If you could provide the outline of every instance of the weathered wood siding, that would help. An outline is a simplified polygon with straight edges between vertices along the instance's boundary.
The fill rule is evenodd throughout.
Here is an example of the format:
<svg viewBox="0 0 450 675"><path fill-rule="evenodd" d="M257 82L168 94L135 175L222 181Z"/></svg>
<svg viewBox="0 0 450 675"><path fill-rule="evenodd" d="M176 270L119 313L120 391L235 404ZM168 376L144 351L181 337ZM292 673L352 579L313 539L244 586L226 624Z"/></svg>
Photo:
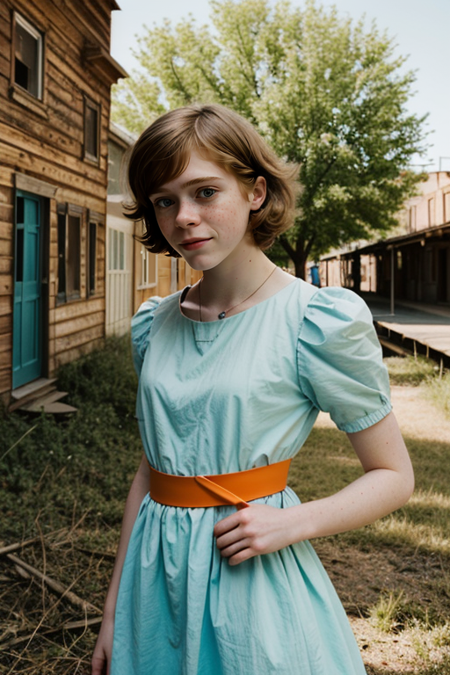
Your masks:
<svg viewBox="0 0 450 675"><path fill-rule="evenodd" d="M47 315L44 319L46 338L44 375L52 375L57 367L95 346L104 335L105 317L105 239L108 135L110 106L110 84L118 78L120 71L105 54L109 55L111 9L118 8L113 0L85 0L81 2L66 2L62 0L4 0L0 5L0 320L0 393L11 390L12 358L12 320L14 257L14 198L18 175L44 181L47 186L56 188L44 195L46 207L44 266L48 274L45 303ZM12 19L14 9L44 34L44 72L42 101L37 99L11 82L11 68L13 29ZM81 238L80 299L58 304L58 249L57 204L66 203L82 209ZM85 97L100 106L99 160L95 162L84 159L84 115ZM96 289L92 297L87 294L87 264L86 257L89 216L93 212L98 223L97 234ZM86 45L101 51L103 56L86 59Z"/></svg>

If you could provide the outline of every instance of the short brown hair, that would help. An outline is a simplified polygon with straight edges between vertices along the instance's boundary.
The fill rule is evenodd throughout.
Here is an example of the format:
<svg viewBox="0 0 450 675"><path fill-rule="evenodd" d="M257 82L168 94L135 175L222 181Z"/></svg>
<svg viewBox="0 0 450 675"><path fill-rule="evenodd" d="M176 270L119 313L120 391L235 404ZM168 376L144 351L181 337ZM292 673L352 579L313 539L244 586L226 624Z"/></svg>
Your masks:
<svg viewBox="0 0 450 675"><path fill-rule="evenodd" d="M272 151L250 123L236 113L220 105L192 105L173 110L161 116L143 132L131 151L128 167L128 182L134 201L126 206L128 218L145 221L145 232L140 240L153 253L166 253L175 257L180 256L169 244L160 231L149 195L161 186L182 174L188 164L191 153L196 150L232 173L245 188L250 190L258 176L263 176L267 183L267 196L261 208L251 213L250 222L255 242L263 250L271 247L276 237L292 225L295 205L295 178L298 172L297 168L286 164Z"/></svg>

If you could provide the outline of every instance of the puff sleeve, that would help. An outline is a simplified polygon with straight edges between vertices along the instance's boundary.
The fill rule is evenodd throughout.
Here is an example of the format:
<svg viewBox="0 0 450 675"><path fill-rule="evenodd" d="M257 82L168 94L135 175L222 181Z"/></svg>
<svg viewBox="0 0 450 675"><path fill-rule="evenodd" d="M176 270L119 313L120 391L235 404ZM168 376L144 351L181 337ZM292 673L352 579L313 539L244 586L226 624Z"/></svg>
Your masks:
<svg viewBox="0 0 450 675"><path fill-rule="evenodd" d="M147 346L149 337L154 314L161 300L159 296L154 296L145 301L139 308L137 312L133 317L131 321L131 332L132 352L133 360L136 371L139 377Z"/></svg>
<svg viewBox="0 0 450 675"><path fill-rule="evenodd" d="M342 288L324 288L316 292L309 301L300 329L298 345L298 365L300 388L318 409L329 413L338 428L348 433L353 433L367 428L383 419L391 410L389 395L389 380L387 370L382 360L382 350L373 325L371 312L363 300L353 292Z"/></svg>

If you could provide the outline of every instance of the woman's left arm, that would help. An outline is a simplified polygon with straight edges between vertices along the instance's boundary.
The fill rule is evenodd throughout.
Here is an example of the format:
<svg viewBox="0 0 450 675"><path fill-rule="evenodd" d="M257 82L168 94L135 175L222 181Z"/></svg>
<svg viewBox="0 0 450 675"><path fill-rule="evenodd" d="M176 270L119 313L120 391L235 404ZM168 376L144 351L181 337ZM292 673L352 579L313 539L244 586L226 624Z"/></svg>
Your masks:
<svg viewBox="0 0 450 675"><path fill-rule="evenodd" d="M390 413L381 421L365 430L347 435L366 473L332 496L283 509L279 509L266 505L256 504L236 512L216 524L214 531L221 554L229 559L230 564L238 564L253 556L275 551L298 541L335 534L367 525L399 508L407 502L413 491L414 481L412 465L394 415Z"/></svg>

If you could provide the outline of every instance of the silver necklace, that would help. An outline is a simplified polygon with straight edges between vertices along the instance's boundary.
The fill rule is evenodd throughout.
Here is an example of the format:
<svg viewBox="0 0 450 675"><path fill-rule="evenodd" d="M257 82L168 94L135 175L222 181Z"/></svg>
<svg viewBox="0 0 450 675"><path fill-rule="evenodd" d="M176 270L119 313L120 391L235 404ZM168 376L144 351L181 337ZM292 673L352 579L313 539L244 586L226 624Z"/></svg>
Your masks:
<svg viewBox="0 0 450 675"><path fill-rule="evenodd" d="M225 318L227 314L244 303L256 294L269 279L273 274L278 266L274 265L273 269L263 282L246 298L235 305L223 311L218 314L218 319L221 320ZM201 286L204 277L202 277L199 282L198 286L199 304L199 317L201 323L202 321L202 313L201 290Z"/></svg>

